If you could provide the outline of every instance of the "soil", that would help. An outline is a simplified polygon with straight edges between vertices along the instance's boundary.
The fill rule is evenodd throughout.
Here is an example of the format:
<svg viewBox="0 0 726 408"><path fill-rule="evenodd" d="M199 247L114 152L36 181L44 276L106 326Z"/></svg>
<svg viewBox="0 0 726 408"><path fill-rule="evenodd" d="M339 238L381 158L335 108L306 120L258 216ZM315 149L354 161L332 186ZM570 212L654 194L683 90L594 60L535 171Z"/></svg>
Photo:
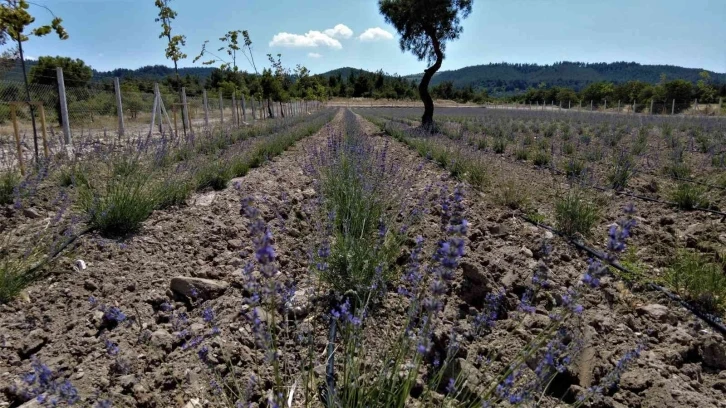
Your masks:
<svg viewBox="0 0 726 408"><path fill-rule="evenodd" d="M309 344L292 340L281 346L282 357L294 371L311 348L316 357L317 382L323 381L328 301L326 289L311 275L308 255L316 236L315 183L304 171L311 148L324 145L331 132L341 132L342 111L318 134L308 137L266 164L231 182L226 190L196 194L185 207L153 212L139 233L122 240L108 240L92 234L81 237L77 246L52 265L45 277L27 288L27 296L0 307L0 406L19 406L28 400L14 388L36 358L73 383L87 401L110 399L114 406L185 407L218 406L219 402L208 391L211 380L190 341L212 329L203 319L204 309L212 308L219 334L205 341L219 365L222 355L230 356L234 376L246 382L254 374L263 380L252 385L253 400L263 406L271 374L264 369L265 356L255 345L241 272L252 251L247 221L240 213L240 199L251 196L274 234L282 282L293 287L301 306L295 330L314 340ZM616 279L606 278L599 289L586 292L581 302L585 312L569 323L583 334L583 345L576 366L557 378L541 406L557 406L562 395L575 396L604 378L622 356L640 345L646 349L622 374L619 388L587 403L594 407L726 407L726 340L684 309L655 293L628 288ZM445 301L441 333L465 332L488 290L500 287L507 289L508 310L490 333L479 337L462 335L460 342L469 377L491 381L509 359L541 332L547 313L543 306L524 318L516 309L517 300L542 262L538 253L548 233L517 218L515 213L497 202L494 190L478 192L464 185L469 228L466 253ZM692 213L676 213L662 206L639 203L633 241L643 262L657 269L675 244L688 242L689 236L723 235L726 229L717 217ZM432 243L441 238L438 204L442 187L451 192L459 184L442 169L384 135L372 123L362 123L375 146L388 145L390 158L411 174L402 185L408 187L411 201L423 198L429 210L411 232ZM550 202L562 180L532 168L492 158L496 184L508 179L531 190L538 203ZM553 239L549 277L552 288L566 288L579 282L587 268L586 256L559 239ZM406 299L390 289L365 330L374 348L384 348L390 334L403 323ZM603 243L608 225L622 217L620 210L629 200L613 195L598 227L598 242ZM179 285L172 291L173 279L205 278L199 300L191 302L179 296ZM101 306L119 308L129 318L115 326L102 317ZM488 366L476 357L484 354L497 355ZM118 344L118 354L110 355L106 341ZM188 321L180 328L180 312L188 313ZM21 212L9 212L8 217L25 217ZM303 395L295 394L295 406L302 402ZM85 261L86 269L77 268L78 259Z"/></svg>

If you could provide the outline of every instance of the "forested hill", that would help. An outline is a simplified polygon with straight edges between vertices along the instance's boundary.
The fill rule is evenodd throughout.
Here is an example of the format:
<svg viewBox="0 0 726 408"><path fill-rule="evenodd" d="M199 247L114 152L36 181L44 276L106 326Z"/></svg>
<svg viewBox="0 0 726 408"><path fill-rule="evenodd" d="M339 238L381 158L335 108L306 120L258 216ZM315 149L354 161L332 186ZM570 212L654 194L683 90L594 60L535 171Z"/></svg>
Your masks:
<svg viewBox="0 0 726 408"><path fill-rule="evenodd" d="M490 94L514 93L532 88L536 88L543 84L548 88L555 86L571 88L579 91L591 83L601 81L619 83L636 80L648 83L656 84L664 74L667 80L682 79L695 83L703 69L687 68L669 65L644 65L632 62L596 63L562 62L551 65L501 63L472 66L450 71L441 71L433 77L431 86L448 81L453 82L454 87L462 88L470 85L476 89L487 89ZM711 80L716 83L726 83L726 74L709 72ZM422 73L406 77L413 79L419 79Z"/></svg>
<svg viewBox="0 0 726 408"><path fill-rule="evenodd" d="M121 68L110 71L98 71L94 70L93 77L94 80L102 80L116 77L132 79L139 79L160 81L169 76L174 75L174 68L162 65L155 65L151 66L145 66L134 70ZM196 77L203 79L207 79L216 68L211 67L189 67L185 68L179 68L179 75L183 77L187 76Z"/></svg>

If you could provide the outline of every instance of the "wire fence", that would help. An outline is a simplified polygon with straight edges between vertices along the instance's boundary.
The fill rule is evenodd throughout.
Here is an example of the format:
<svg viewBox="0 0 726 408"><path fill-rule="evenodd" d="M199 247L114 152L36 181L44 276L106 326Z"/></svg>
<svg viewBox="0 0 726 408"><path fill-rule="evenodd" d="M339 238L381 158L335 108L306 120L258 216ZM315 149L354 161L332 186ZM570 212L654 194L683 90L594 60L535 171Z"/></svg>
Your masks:
<svg viewBox="0 0 726 408"><path fill-rule="evenodd" d="M297 116L318 108L319 102L302 100L283 102L264 101L241 95L234 98L222 98L219 92L206 92L202 96L186 97L183 92L173 93L160 90L158 102L154 92L142 92L125 88L120 81L114 91L88 87L69 87L57 85L30 84L27 90L23 81L0 80L0 163L5 167L17 164L18 156L23 156L27 162L36 157L56 151L69 144L121 143L144 137L159 137L165 133L180 135L190 133L199 135L220 128L239 128L270 117ZM65 92L65 105L61 95ZM64 120L64 109L68 114Z"/></svg>
<svg viewBox="0 0 726 408"><path fill-rule="evenodd" d="M689 101L672 99L664 101L657 101L653 100L646 103L611 101L604 100L576 101L535 100L518 103L499 103L495 102L485 103L484 106L491 108L516 109L539 110L553 110L612 113L619 114L631 114L635 113L646 114L666 115L683 114L695 116L707 116L726 117L726 101L721 97L716 103L700 103L696 100Z"/></svg>

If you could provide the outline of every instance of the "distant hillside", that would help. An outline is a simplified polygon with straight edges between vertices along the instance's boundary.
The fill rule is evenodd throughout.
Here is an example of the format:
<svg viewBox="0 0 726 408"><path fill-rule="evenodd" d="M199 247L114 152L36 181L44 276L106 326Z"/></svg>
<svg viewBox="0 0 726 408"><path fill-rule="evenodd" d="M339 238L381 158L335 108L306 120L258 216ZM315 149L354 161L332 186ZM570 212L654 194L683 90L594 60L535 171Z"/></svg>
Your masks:
<svg viewBox="0 0 726 408"><path fill-rule="evenodd" d="M702 69L685 68L671 65L644 65L632 62L598 63L560 62L550 65L501 63L472 66L450 71L441 71L432 78L432 86L447 81L452 81L455 87L465 87L470 85L476 89L486 89L492 94L521 92L531 87L535 88L543 84L547 87L562 86L580 90L592 82L605 81L618 83L636 80L656 84L664 73L669 80L680 79L696 82ZM709 72L712 81L719 83L726 83L726 74ZM406 76L418 80L422 74Z"/></svg>
<svg viewBox="0 0 726 408"><path fill-rule="evenodd" d="M352 71L355 75L359 75L362 73L372 74L375 72L349 67L343 67L326 72L318 75L327 78L340 75L342 78L347 79L350 75Z"/></svg>
<svg viewBox="0 0 726 408"><path fill-rule="evenodd" d="M168 76L174 75L174 68L162 65L155 65L151 66L146 66L133 70L121 68L110 71L98 71L94 70L93 80L102 80L116 77L133 79L156 80L162 80ZM209 67L189 67L187 68L179 68L179 75L183 77L188 75L193 77L197 77L201 79L205 79L210 76L212 71L217 68Z"/></svg>

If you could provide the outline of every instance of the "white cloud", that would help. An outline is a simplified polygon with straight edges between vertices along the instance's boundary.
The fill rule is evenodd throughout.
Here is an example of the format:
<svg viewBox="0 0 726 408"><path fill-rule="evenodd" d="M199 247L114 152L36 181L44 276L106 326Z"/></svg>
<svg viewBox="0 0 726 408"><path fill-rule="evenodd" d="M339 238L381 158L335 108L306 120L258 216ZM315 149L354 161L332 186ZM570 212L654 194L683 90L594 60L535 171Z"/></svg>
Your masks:
<svg viewBox="0 0 726 408"><path fill-rule="evenodd" d="M350 28L343 24L337 24L334 28L325 30L322 32L332 38L343 39L347 39L352 38L353 32Z"/></svg>
<svg viewBox="0 0 726 408"><path fill-rule="evenodd" d="M322 56L321 54L313 52L309 53L308 52L308 57L313 58L321 58Z"/></svg>
<svg viewBox="0 0 726 408"><path fill-rule="evenodd" d="M282 47L302 48L309 47L315 47L326 46L335 49L341 49L342 45L339 41L322 32L314 30L312 30L303 35L284 32L274 35L272 41L270 41L269 46L273 47L277 46Z"/></svg>
<svg viewBox="0 0 726 408"><path fill-rule="evenodd" d="M373 27L375 28L370 28L364 31L358 38L359 40L364 41L373 42L371 41L387 40L391 40L395 37L391 33L379 27Z"/></svg>

